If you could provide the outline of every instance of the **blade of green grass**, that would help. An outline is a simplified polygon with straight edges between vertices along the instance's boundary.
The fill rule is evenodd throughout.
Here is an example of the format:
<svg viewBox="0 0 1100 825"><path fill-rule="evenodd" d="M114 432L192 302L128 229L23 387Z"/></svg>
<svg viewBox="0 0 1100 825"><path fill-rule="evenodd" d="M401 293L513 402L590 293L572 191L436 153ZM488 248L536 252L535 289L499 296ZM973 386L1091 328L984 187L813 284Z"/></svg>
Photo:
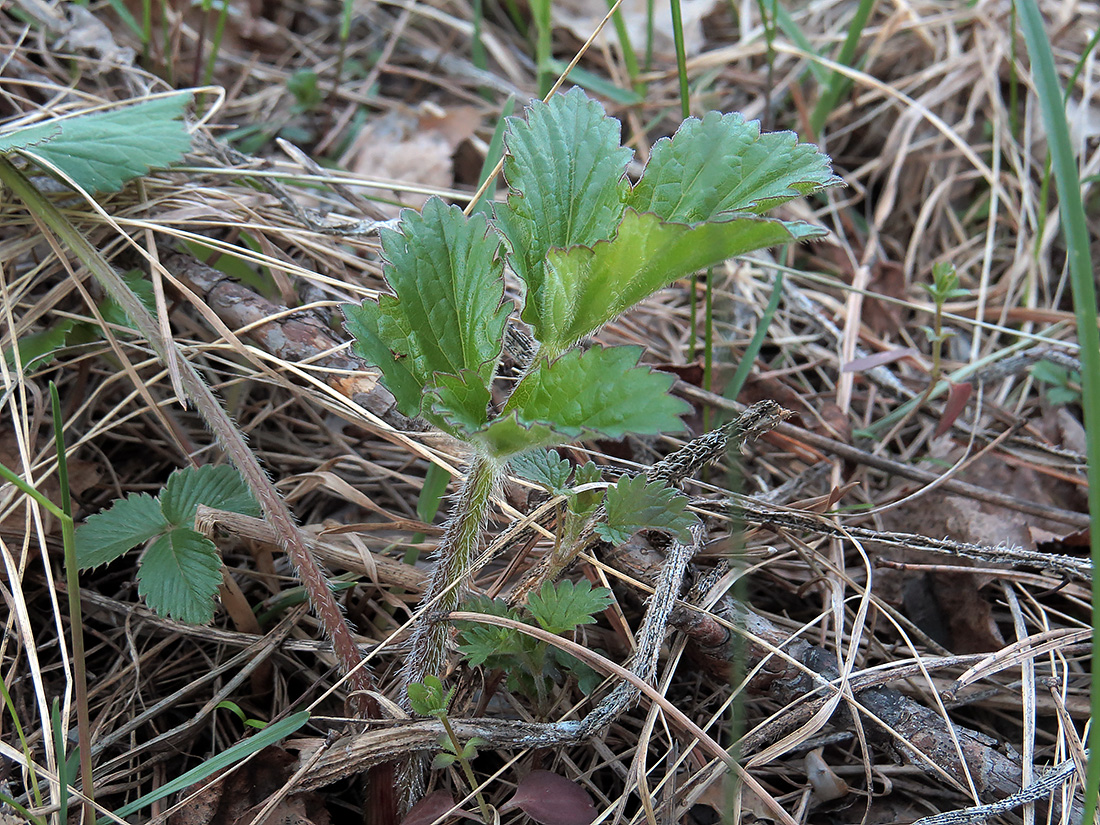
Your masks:
<svg viewBox="0 0 1100 825"><path fill-rule="evenodd" d="M783 291L783 273L779 272L776 276L771 295L755 331L754 335L746 349L736 371L724 391L724 397L734 402L751 370L756 357L760 350L766 337L768 328L777 310Z"/></svg>
<svg viewBox="0 0 1100 825"><path fill-rule="evenodd" d="M851 85L851 79L834 70L811 115L810 122L813 137L819 138L823 126L840 99ZM845 41L834 61L847 67L852 65L862 32L875 8L876 0L861 0L849 27Z"/></svg>
<svg viewBox="0 0 1100 825"><path fill-rule="evenodd" d="M302 711L291 715L281 721L272 723L254 735L238 743L149 793L115 811L115 817L124 818L159 800L184 789L210 776L215 772L231 766L262 749L283 739L296 731L309 721L310 715L308 711ZM103 816L98 823L104 825L110 820Z"/></svg>
<svg viewBox="0 0 1100 825"><path fill-rule="evenodd" d="M52 380L49 384L58 467L61 507L66 517L62 522L62 530L73 661L74 690L77 715L78 741L82 790L85 797L84 808L84 822L91 822L94 817L94 785L91 758L91 730L88 702L82 617L74 525L71 514L71 500L60 401L56 386ZM57 769L61 770L61 757Z"/></svg>
<svg viewBox="0 0 1100 825"><path fill-rule="evenodd" d="M1028 51L1050 149L1073 296L1082 365L1084 423L1087 435L1088 499L1090 518L1094 524L1100 521L1100 331L1097 326L1097 305L1085 211L1081 194L1078 167L1072 150L1062 91L1042 16L1035 0L1019 0L1019 18ZM1094 823L1100 786L1100 685L1100 634L1094 631L1100 624L1100 577L1094 576L1092 583L1093 626L1090 746L1083 822ZM1100 566L1100 530L1092 529L1090 537L1091 560L1094 568Z"/></svg>

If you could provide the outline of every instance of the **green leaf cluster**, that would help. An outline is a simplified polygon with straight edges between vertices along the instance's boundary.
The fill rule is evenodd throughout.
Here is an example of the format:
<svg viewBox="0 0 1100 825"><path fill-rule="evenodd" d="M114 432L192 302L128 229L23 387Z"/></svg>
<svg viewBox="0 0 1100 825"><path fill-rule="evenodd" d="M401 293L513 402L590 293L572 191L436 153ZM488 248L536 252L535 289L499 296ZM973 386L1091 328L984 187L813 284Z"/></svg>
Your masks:
<svg viewBox="0 0 1100 825"><path fill-rule="evenodd" d="M190 93L178 93L154 98L121 108L54 119L32 126L0 134L0 155L19 153L48 169L58 169L80 188L88 192L115 192L130 179L145 175L153 168L166 167L179 161L191 146L191 137L181 119L185 108L191 99Z"/></svg>
<svg viewBox="0 0 1100 825"><path fill-rule="evenodd" d="M616 544L623 544L635 533L642 530L656 530L669 533L686 542L690 540L690 529L697 521L696 516L686 510L688 498L659 480L649 481L645 475L624 476L605 490L576 490L600 479L599 469L591 462L577 468L571 486L568 482L573 469L555 450L526 453L512 460L511 467L515 473L537 483L553 495L566 496L565 512L559 520L560 528L559 543L569 544L580 532L589 517L601 503L606 504L606 518L594 527L595 532L606 541Z"/></svg>
<svg viewBox="0 0 1100 825"><path fill-rule="evenodd" d="M554 684L569 673L576 678L583 692L590 692L598 686L600 678L597 673L571 655L515 629L469 622L460 622L459 649L472 665L505 671L509 688L524 694L542 705ZM579 625L595 623L595 614L607 608L613 599L606 588L593 588L586 579L576 583L564 579L556 584L548 582L529 597L526 611L520 614L503 601L479 597L464 605L467 611L511 618L559 635L573 632Z"/></svg>
<svg viewBox="0 0 1100 825"><path fill-rule="evenodd" d="M193 529L196 511L199 504L256 517L260 516L260 508L235 469L229 466L206 465L198 468L186 468L173 472L157 498L141 492L118 500L108 509L89 518L75 530L77 562L81 569L93 568L113 561L137 546L150 542L141 562L138 574L139 592L156 613L191 623L206 623L213 619L213 599L221 582L221 559L213 542Z"/></svg>
<svg viewBox="0 0 1100 825"><path fill-rule="evenodd" d="M525 118L509 118L504 138L507 202L495 205L490 218L478 213L470 217L431 198L420 214L405 210L397 230L383 232L384 275L393 293L343 308L356 351L378 369L404 415L422 416L441 429L472 444L483 455L501 460L540 447L587 439L680 430L688 404L668 394L673 378L639 366L640 349L631 347L572 349L583 339L672 281L749 251L824 234L819 228L762 216L767 209L838 183L826 156L788 132L766 134L739 115L714 113L684 122L674 136L657 142L641 179L632 186L625 173L633 152L621 145L621 125L579 89L527 107ZM503 298L505 263L525 286L520 317L531 329L539 350L498 411L492 393L511 304Z"/></svg>

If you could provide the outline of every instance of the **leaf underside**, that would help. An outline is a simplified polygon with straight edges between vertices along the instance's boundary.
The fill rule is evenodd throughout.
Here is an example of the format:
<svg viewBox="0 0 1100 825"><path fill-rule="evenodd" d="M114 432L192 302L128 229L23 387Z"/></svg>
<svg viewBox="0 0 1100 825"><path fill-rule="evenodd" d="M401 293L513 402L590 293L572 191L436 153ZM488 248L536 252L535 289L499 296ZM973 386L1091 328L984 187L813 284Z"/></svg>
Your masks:
<svg viewBox="0 0 1100 825"><path fill-rule="evenodd" d="M114 192L130 179L144 175L154 168L166 167L180 160L191 147L191 137L180 118L191 96L188 92L157 98L121 108L55 120L0 135L0 155L18 151L31 158L59 168L82 189L89 192Z"/></svg>
<svg viewBox="0 0 1100 825"><path fill-rule="evenodd" d="M733 216L722 221L693 225L663 222L657 215L627 211L615 237L589 248L553 249L548 253L548 264L538 324L533 327L536 337L553 352L561 352L655 292L680 278L735 256L763 248L823 234L823 230L800 222L787 222L750 215Z"/></svg>

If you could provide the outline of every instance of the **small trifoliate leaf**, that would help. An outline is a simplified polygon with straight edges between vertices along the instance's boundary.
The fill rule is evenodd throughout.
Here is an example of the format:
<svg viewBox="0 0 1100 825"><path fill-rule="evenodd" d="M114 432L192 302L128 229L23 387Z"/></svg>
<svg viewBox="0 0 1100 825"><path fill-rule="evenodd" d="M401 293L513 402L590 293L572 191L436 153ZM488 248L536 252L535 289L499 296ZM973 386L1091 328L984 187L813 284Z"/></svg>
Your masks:
<svg viewBox="0 0 1100 825"><path fill-rule="evenodd" d="M514 473L538 484L554 495L561 495L566 492L568 480L572 470L572 465L554 450L536 450L511 459L511 468Z"/></svg>
<svg viewBox="0 0 1100 825"><path fill-rule="evenodd" d="M610 592L606 587L593 588L586 579L575 584L567 579L555 584L547 581L538 592L529 595L527 606L532 615L545 630L551 633L560 634L572 632L578 625L595 623L594 615L608 607L612 601Z"/></svg>
<svg viewBox="0 0 1100 825"><path fill-rule="evenodd" d="M160 615L195 624L206 624L214 618L214 597L222 580L221 561L216 546L199 532L184 528L175 528L154 542L143 557L138 573L138 591L145 599L148 606Z"/></svg>
<svg viewBox="0 0 1100 825"><path fill-rule="evenodd" d="M174 526L193 526L196 510L199 504L256 517L261 515L260 507L236 470L230 465L206 465L196 468L190 467L177 470L171 474L160 496L160 505L166 519Z"/></svg>
<svg viewBox="0 0 1100 825"><path fill-rule="evenodd" d="M431 198L419 215L410 209L403 211L398 231L383 230L384 274L395 295L357 305L343 305L348 330L355 336L354 350L383 373L383 381L394 396L403 415L421 415L423 390L439 385L436 374L459 376L466 369L486 391L502 347L503 330L509 310L503 299L503 262L497 254L500 241L483 216L475 215L467 219L457 207L447 207L439 198ZM467 405L453 411L455 421L484 420L484 408L477 409L482 395L448 386L437 398L443 402ZM452 430L437 412L432 415L433 423ZM465 384L476 383L467 376Z"/></svg>
<svg viewBox="0 0 1100 825"><path fill-rule="evenodd" d="M112 561L140 544L166 531L170 526L164 517L157 501L146 493L140 493L115 501L110 509L89 517L75 532L75 542L78 568L84 569L98 566Z"/></svg>
<svg viewBox="0 0 1100 825"><path fill-rule="evenodd" d="M61 170L87 192L116 192L127 180L147 174L153 168L166 167L178 161L191 148L191 137L180 118L191 96L188 92L149 100L109 111L95 112L58 119L0 135L0 155L18 151L32 159L40 160Z"/></svg>
<svg viewBox="0 0 1100 825"><path fill-rule="evenodd" d="M591 246L549 250L546 280L539 294L528 296L528 300L542 300L536 319L530 320L535 337L553 353L562 352L653 293L680 278L733 257L767 247L824 234L824 230L807 224L741 215L726 220L695 225L662 222L658 216L627 210L615 238Z"/></svg>
<svg viewBox="0 0 1100 825"><path fill-rule="evenodd" d="M504 175L511 191L506 205L498 211L501 228L509 238L514 269L527 285L530 297L522 315L528 323L538 305L547 249L587 244L610 237L622 214L626 185L624 175L633 152L620 145L621 127L619 121L606 115L602 106L576 88L545 103L534 101L526 110L526 119L510 118L504 140L506 149Z"/></svg>
<svg viewBox="0 0 1100 825"><path fill-rule="evenodd" d="M761 133L759 121L745 121L743 115L709 112L701 119L688 117L671 138L663 138L654 145L642 177L626 198L626 203L638 211L655 213L664 220L691 223L712 220L724 213L735 211L762 213L777 205L843 182L831 171L829 158L811 144L800 144L795 134L789 131Z"/></svg>
<svg viewBox="0 0 1100 825"><path fill-rule="evenodd" d="M697 522L697 516L685 510L689 500L661 481L648 481L644 474L631 478L625 476L607 490L606 499L607 522L596 525L595 532L611 544L623 544L640 530L660 530L674 535L682 542L691 541L690 528Z"/></svg>
<svg viewBox="0 0 1100 825"><path fill-rule="evenodd" d="M651 434L683 430L681 416L691 411L688 403L667 394L675 378L637 365L642 350L637 347L594 347L586 352L572 351L552 362L542 361L518 384L505 408L503 416L477 435L496 455L507 455L506 449L518 452L517 443L527 438L526 450L557 443L601 437L617 438L629 433Z"/></svg>

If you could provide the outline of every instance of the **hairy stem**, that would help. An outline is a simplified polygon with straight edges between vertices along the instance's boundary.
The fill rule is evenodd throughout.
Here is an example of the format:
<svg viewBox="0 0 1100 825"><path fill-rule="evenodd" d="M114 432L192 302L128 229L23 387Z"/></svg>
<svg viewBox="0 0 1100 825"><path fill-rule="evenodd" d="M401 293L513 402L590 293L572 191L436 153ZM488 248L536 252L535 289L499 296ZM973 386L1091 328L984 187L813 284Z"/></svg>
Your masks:
<svg viewBox="0 0 1100 825"><path fill-rule="evenodd" d="M452 514L436 553L436 560L421 606L421 611L412 635L412 648L404 668L401 696L407 696L407 685L422 681L427 674L438 675L444 664L448 631L446 625L433 619L435 615L448 613L458 608L465 590L463 582L469 572L481 538L492 496L499 487L506 463L496 458L474 454L466 478L453 507Z"/></svg>

